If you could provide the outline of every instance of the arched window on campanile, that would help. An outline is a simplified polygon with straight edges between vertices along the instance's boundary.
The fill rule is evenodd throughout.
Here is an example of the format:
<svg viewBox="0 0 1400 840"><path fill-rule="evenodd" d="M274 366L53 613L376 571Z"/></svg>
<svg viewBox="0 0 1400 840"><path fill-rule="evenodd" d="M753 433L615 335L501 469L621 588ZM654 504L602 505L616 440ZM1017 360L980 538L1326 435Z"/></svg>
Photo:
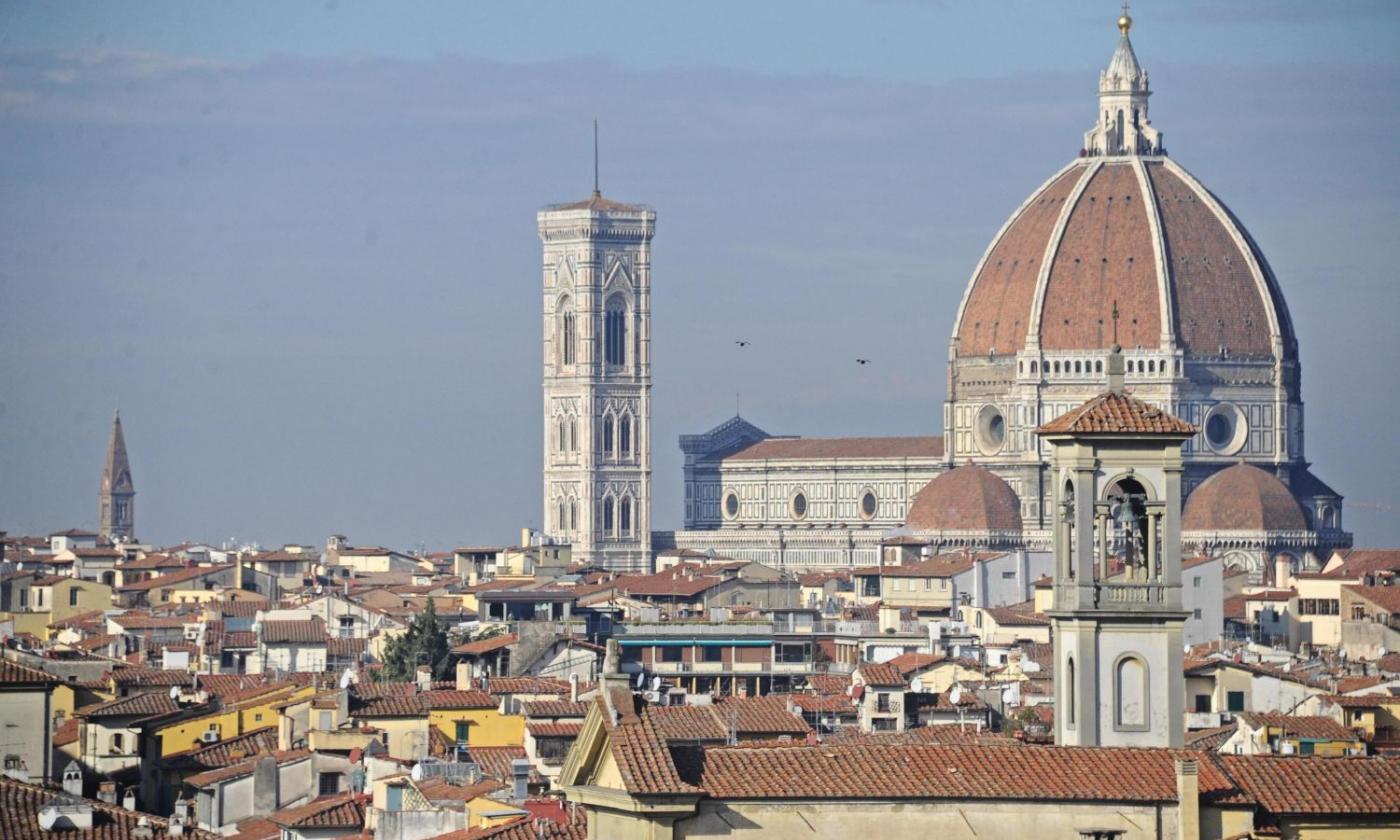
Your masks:
<svg viewBox="0 0 1400 840"><path fill-rule="evenodd" d="M608 299L605 311L604 335L605 343L605 364L621 366L626 364L627 356L627 338L626 334L627 308L625 301L619 294Z"/></svg>

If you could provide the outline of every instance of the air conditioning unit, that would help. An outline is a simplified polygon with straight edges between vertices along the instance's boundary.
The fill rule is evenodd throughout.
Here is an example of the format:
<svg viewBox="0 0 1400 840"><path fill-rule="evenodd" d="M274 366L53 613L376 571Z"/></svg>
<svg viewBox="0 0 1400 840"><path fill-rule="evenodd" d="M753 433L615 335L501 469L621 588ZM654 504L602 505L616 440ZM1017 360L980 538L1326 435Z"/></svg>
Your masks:
<svg viewBox="0 0 1400 840"><path fill-rule="evenodd" d="M659 704L662 699L662 693L658 691L649 691L642 692L642 695L647 702L654 704Z"/></svg>
<svg viewBox="0 0 1400 840"><path fill-rule="evenodd" d="M216 743L220 740L220 736L218 732L214 730L208 730L201 734L200 739L203 743L210 744Z"/></svg>

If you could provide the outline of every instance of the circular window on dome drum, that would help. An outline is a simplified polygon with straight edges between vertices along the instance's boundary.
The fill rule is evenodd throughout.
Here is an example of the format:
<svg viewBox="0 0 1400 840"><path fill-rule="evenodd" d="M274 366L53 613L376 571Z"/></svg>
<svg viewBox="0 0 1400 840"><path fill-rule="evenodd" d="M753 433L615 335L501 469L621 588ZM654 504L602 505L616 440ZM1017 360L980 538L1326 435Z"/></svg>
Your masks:
<svg viewBox="0 0 1400 840"><path fill-rule="evenodd" d="M860 512L863 519L869 520L874 518L878 510L878 501L872 490L866 490L861 499L860 506Z"/></svg>
<svg viewBox="0 0 1400 840"><path fill-rule="evenodd" d="M736 492L730 491L726 496L724 502L724 509L726 517L730 519L737 517L740 509L740 502Z"/></svg>
<svg viewBox="0 0 1400 840"><path fill-rule="evenodd" d="M1238 406L1228 403L1221 403L1212 407L1207 413L1203 426L1203 434L1207 447L1214 453L1224 455L1234 455L1243 448L1248 436L1248 424L1243 412Z"/></svg>
<svg viewBox="0 0 1400 840"><path fill-rule="evenodd" d="M804 493L800 491L793 495L790 502L790 513L793 518L799 520L805 518L808 508L808 502Z"/></svg>
<svg viewBox="0 0 1400 840"><path fill-rule="evenodd" d="M975 436L978 449L985 455L995 454L1001 450L1004 444L1006 432L1004 415L997 406L988 404L982 407L976 416L975 429Z"/></svg>

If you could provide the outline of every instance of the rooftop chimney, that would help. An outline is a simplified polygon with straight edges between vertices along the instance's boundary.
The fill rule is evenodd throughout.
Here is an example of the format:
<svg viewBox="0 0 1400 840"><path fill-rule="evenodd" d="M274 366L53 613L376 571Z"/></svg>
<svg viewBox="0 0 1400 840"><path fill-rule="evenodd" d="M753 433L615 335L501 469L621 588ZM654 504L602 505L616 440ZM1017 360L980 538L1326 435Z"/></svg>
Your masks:
<svg viewBox="0 0 1400 840"><path fill-rule="evenodd" d="M524 801L528 795L528 782L531 765L528 759L518 758L511 761L512 780L513 784L512 795L516 801Z"/></svg>
<svg viewBox="0 0 1400 840"><path fill-rule="evenodd" d="M1198 763L1193 759L1176 759L1175 770L1179 804L1178 817L1178 840L1200 840L1199 790Z"/></svg>
<svg viewBox="0 0 1400 840"><path fill-rule="evenodd" d="M466 661L460 661L456 664L455 673L455 688L459 691L471 691L474 687L474 682L471 663Z"/></svg>

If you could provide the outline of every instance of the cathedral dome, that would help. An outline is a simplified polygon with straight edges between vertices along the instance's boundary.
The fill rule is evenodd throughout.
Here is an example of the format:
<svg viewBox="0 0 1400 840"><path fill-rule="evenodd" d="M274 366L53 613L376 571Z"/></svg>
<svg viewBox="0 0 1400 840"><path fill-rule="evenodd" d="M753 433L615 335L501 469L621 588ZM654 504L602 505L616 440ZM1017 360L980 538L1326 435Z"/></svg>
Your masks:
<svg viewBox="0 0 1400 840"><path fill-rule="evenodd" d="M915 495L904 525L913 531L1022 531L1021 501L1007 482L983 467L969 464L951 470L934 478Z"/></svg>
<svg viewBox="0 0 1400 840"><path fill-rule="evenodd" d="M1095 125L1084 136L1080 157L1050 178L1013 213L986 250L967 287L953 330L953 353L959 357L1007 357L1028 349L1031 353L1101 350L1114 343L1116 305L1118 342L1126 349L1181 351L1188 358L1296 359L1295 341L1287 310L1266 259L1229 209L1187 171L1167 157L1162 135L1149 118L1150 79L1135 55L1128 34L1132 21L1123 16L1116 50L1099 80Z"/></svg>
<svg viewBox="0 0 1400 840"><path fill-rule="evenodd" d="M1309 528L1301 506L1281 480L1272 474L1250 464L1240 463L1218 472L1202 483L1188 498L1183 509L1182 530L1206 532L1217 531L1303 531Z"/></svg>
<svg viewBox="0 0 1400 840"><path fill-rule="evenodd" d="M1056 174L1017 209L988 248L968 287L954 328L955 352L960 357L1013 355L1027 348L1051 351L1101 350L1113 343L1113 309L1118 309L1117 341L1126 348L1181 350L1189 357L1297 357L1288 312L1266 261L1247 232L1224 205L1175 161L1159 156L1083 157Z"/></svg>

